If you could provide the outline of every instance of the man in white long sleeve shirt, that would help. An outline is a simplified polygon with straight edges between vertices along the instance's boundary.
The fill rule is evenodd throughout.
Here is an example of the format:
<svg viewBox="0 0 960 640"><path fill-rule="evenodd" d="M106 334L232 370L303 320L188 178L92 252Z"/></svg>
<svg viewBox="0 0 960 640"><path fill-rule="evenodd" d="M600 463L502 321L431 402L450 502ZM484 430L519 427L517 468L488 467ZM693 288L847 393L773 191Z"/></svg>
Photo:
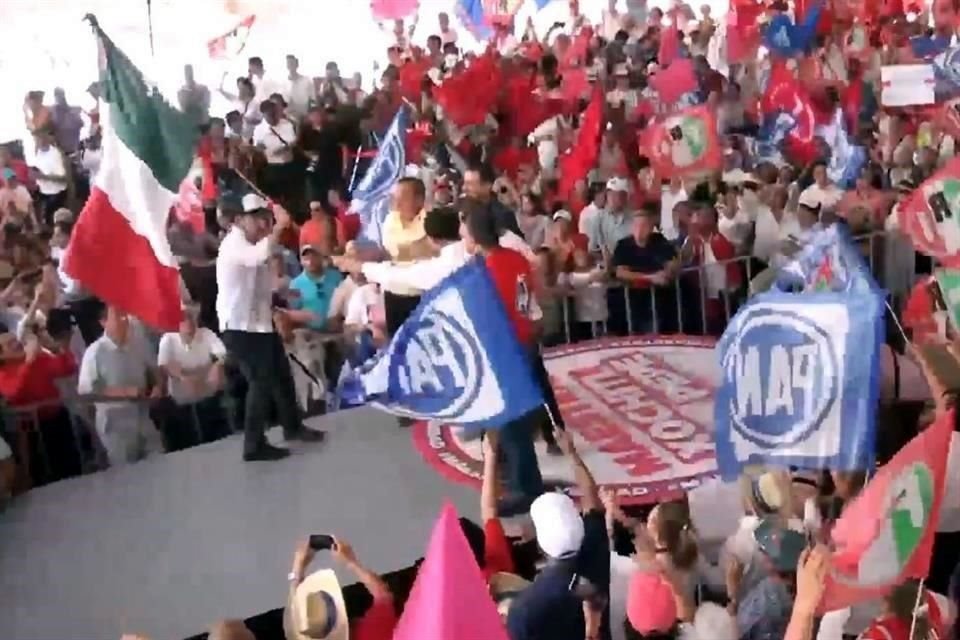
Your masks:
<svg viewBox="0 0 960 640"><path fill-rule="evenodd" d="M319 441L323 439L324 433L307 429L301 422L289 360L273 323L272 282L268 262L276 247L281 233L291 225L289 215L281 208L276 209L276 224L272 226L268 203L254 193L243 197L243 212L236 217L232 227L221 244L216 265L218 292L216 306L223 342L226 347L230 363L237 368L247 383L244 416L244 461L281 459L290 454L287 450L270 445L264 436L272 397L286 440Z"/></svg>

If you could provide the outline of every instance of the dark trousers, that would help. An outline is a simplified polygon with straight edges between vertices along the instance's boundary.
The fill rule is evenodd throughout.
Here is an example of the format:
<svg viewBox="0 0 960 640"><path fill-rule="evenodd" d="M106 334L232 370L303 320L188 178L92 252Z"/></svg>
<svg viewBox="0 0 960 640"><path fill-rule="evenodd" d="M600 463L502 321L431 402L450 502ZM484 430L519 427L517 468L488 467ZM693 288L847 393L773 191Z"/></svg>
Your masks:
<svg viewBox="0 0 960 640"><path fill-rule="evenodd" d="M400 327L417 307L420 301L420 296L413 296L401 295L384 291L384 305L386 325L388 334L392 337Z"/></svg>
<svg viewBox="0 0 960 640"><path fill-rule="evenodd" d="M78 300L69 301L66 305L73 317L84 341L88 345L97 340L103 334L103 328L99 321L100 313L103 304L99 299L93 298L86 298Z"/></svg>
<svg viewBox="0 0 960 640"><path fill-rule="evenodd" d="M161 426L165 448L168 452L180 450L226 437L230 432L222 402L222 393L217 394L190 404L179 405L170 398L165 398L160 410L162 419L157 421Z"/></svg>
<svg viewBox="0 0 960 640"><path fill-rule="evenodd" d="M54 214L59 209L66 206L69 191L65 189L57 194L38 194L39 208L42 218L41 222L48 227L52 227Z"/></svg>
<svg viewBox="0 0 960 640"><path fill-rule="evenodd" d="M265 432L272 402L276 410L278 419L286 434L296 433L302 428L301 417L289 361L278 333L259 333L227 330L223 332L222 339L228 351L228 359L246 384L246 396L243 409L244 452L251 453L266 443Z"/></svg>
<svg viewBox="0 0 960 640"><path fill-rule="evenodd" d="M535 379L541 388L546 406L549 410L549 415L546 408L541 410L540 428L544 442L551 444L556 442L553 432L555 422L557 428L564 429L565 426L543 358L540 349L536 347L529 352L532 371Z"/></svg>

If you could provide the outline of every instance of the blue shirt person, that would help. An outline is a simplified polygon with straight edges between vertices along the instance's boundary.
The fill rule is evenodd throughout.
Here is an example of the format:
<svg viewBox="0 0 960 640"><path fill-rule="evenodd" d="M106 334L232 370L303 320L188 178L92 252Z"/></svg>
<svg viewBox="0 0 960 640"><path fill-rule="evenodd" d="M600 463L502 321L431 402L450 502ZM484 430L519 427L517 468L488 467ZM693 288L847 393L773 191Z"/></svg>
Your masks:
<svg viewBox="0 0 960 640"><path fill-rule="evenodd" d="M291 306L298 310L307 312L307 316L304 320L305 325L312 329L320 331L325 330L333 292L343 279L342 274L335 269L328 267L326 259L312 245L305 245L300 251L303 270L290 284L290 289L298 294Z"/></svg>

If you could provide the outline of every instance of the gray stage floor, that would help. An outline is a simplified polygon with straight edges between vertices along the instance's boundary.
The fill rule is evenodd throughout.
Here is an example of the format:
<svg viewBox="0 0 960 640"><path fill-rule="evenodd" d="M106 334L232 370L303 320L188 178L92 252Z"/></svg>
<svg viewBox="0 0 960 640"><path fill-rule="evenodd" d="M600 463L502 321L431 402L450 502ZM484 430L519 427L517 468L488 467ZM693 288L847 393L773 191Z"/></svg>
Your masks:
<svg viewBox="0 0 960 640"><path fill-rule="evenodd" d="M474 490L445 481L418 457L408 430L400 429L393 418L366 407L316 419L310 422L329 431L326 444L297 446L289 460L271 463L241 463L241 443L238 437L30 491L0 514L0 637L4 640L113 640L126 630L144 633L157 640L180 638L202 631L217 617L246 617L283 604L295 541L311 533L336 532L350 540L362 562L378 572L403 567L421 554L444 497L452 499L463 516L478 516L479 498ZM314 566L322 566L329 556L321 554ZM355 581L340 572L341 580Z"/></svg>

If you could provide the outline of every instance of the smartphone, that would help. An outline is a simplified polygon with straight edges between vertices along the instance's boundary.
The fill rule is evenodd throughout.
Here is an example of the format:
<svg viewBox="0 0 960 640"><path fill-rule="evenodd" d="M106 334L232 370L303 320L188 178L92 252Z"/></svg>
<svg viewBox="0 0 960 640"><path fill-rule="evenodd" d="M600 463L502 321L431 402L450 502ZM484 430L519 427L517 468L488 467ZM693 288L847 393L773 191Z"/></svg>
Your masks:
<svg viewBox="0 0 960 640"><path fill-rule="evenodd" d="M312 550L316 551L327 550L333 548L335 542L333 536L325 534L316 534L309 537L309 545Z"/></svg>

